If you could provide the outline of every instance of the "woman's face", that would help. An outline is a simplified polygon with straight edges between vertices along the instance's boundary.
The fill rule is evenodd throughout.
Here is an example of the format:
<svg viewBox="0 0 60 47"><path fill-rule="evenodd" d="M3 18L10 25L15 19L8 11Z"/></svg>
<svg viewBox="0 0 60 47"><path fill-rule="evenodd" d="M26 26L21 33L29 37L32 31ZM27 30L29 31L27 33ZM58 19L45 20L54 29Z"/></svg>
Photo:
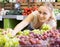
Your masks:
<svg viewBox="0 0 60 47"><path fill-rule="evenodd" d="M40 22L44 22L48 20L51 15L50 10L45 6L40 6L38 10L39 14L38 13L38 18Z"/></svg>

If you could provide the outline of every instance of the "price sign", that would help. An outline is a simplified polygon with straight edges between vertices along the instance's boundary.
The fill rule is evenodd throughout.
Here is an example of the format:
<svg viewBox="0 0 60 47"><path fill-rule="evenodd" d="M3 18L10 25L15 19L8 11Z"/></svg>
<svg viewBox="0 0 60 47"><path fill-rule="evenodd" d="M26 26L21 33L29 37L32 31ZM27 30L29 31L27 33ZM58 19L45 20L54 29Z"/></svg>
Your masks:
<svg viewBox="0 0 60 47"><path fill-rule="evenodd" d="M16 19L19 20L23 20L24 18L24 16L17 16Z"/></svg>

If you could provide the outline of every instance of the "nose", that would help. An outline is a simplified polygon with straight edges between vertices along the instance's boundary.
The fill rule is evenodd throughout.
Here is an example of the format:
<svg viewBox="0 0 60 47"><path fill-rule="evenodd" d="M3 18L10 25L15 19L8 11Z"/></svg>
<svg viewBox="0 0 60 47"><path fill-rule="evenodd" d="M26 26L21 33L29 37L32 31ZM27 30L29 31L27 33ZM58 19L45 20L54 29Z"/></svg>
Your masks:
<svg viewBox="0 0 60 47"><path fill-rule="evenodd" d="M40 14L41 19L43 16L43 14Z"/></svg>

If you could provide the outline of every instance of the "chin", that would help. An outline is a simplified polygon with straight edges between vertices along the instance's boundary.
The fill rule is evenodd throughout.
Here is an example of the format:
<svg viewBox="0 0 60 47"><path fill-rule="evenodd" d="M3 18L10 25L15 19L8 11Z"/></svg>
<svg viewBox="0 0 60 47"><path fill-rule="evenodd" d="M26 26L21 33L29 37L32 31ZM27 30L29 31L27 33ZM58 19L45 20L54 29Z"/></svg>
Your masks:
<svg viewBox="0 0 60 47"><path fill-rule="evenodd" d="M45 22L45 20L40 20L40 22Z"/></svg>

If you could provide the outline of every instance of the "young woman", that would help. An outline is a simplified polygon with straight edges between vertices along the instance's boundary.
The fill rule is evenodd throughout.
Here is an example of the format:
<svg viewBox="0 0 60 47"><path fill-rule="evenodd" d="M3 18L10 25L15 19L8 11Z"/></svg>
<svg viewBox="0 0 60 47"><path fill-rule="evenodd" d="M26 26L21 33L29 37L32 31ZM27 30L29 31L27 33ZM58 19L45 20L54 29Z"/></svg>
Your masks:
<svg viewBox="0 0 60 47"><path fill-rule="evenodd" d="M47 3L43 5L38 8L39 9L35 11L28 15L23 21L16 25L16 27L15 27L13 32L12 33L13 36L25 27L29 24L31 25L29 26L33 29L40 29L43 24L48 24L53 28L51 29L56 29L56 21L53 11L53 6L49 3Z"/></svg>

